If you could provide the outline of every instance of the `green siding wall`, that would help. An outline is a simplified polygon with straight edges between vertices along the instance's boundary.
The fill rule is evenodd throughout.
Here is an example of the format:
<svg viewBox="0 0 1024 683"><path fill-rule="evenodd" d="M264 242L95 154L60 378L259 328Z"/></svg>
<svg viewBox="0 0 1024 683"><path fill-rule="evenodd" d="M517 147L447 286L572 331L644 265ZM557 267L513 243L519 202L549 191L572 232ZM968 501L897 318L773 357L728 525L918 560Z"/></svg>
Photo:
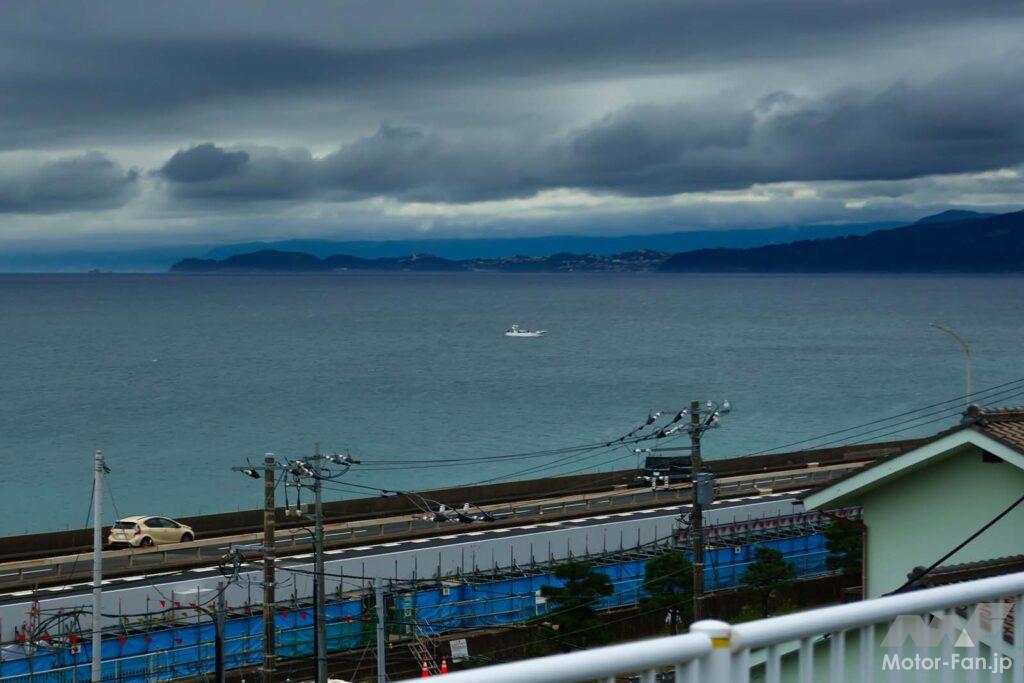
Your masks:
<svg viewBox="0 0 1024 683"><path fill-rule="evenodd" d="M915 566L928 566L980 528L1024 493L1024 472L1011 463L982 463L980 449L971 446L955 451L941 460L932 460L919 469L863 494L863 518L868 527L867 597L876 597L897 588L906 581L906 576ZM951 564L988 559L1024 553L1024 503L947 561Z"/></svg>

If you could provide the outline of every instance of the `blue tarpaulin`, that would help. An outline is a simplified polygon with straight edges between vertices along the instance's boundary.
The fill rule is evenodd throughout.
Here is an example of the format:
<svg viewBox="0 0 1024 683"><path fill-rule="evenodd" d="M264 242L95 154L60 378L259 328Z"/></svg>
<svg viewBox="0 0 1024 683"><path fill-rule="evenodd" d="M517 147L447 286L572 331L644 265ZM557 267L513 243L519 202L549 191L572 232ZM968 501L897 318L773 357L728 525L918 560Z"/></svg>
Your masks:
<svg viewBox="0 0 1024 683"><path fill-rule="evenodd" d="M537 595L542 586L560 584L551 573L489 582L479 577L479 583L454 582L448 587L395 594L389 617L394 632L423 635L524 622L544 612L547 606ZM143 633L135 632L104 640L102 647L104 680L134 683L195 675L214 671L214 626L205 614L201 624L189 617L190 625L163 625ZM795 568L799 577L827 573L823 535L815 534L754 544L712 549L706 552L705 585L709 590L735 589L759 546L777 548ZM39 650L32 656L0 661L0 680L21 679L17 682L64 683L90 680L89 644L85 644L76 655L65 649ZM327 603L327 649L334 652L364 645L373 635L376 621L371 609L366 615L361 599ZM225 622L225 664L228 669L262 662L263 629L261 613L251 616L233 616ZM276 622L278 655L285 657L311 656L313 651L313 609L279 607ZM646 560L639 559L595 568L611 577L615 593L601 600L600 610L634 604L640 599Z"/></svg>

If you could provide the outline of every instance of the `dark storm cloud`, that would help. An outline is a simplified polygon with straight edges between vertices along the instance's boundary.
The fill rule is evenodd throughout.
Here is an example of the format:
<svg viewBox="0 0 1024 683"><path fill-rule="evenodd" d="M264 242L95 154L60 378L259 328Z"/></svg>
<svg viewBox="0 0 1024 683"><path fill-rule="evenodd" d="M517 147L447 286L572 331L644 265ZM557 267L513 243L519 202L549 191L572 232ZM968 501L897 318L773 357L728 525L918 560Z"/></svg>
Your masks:
<svg viewBox="0 0 1024 683"><path fill-rule="evenodd" d="M308 195L317 185L315 178L316 169L312 155L307 150L258 147L247 150L228 150L211 143L204 143L175 153L156 173L167 182L176 196L183 198L223 201L246 201L295 199Z"/></svg>
<svg viewBox="0 0 1024 683"><path fill-rule="evenodd" d="M113 208L123 205L134 193L138 176L137 171L125 169L99 152L90 152L83 155L58 159L36 164L26 163L0 168L0 213L48 213L68 211L87 211Z"/></svg>
<svg viewBox="0 0 1024 683"><path fill-rule="evenodd" d="M160 173L170 180L185 183L214 180L238 172L249 160L249 154L244 151L228 152L208 142L174 154L161 168Z"/></svg>
<svg viewBox="0 0 1024 683"><path fill-rule="evenodd" d="M208 143L177 154L164 166L164 175L195 196L229 198L284 198L335 193L335 199L386 196L402 200L457 202L529 196L542 189L569 187L641 196L743 188L758 183L843 180L899 180L940 173L963 173L1013 165L1024 160L1024 72L1013 68L961 69L916 87L900 82L876 92L849 89L811 99L779 91L747 103L711 100L703 104L662 104L627 108L552 140L526 140L514 147L493 139L465 140L409 128L386 126L321 158L272 149L250 162L243 151L230 152ZM199 167L211 176L182 178L170 172L183 159L203 160ZM265 169L272 164L278 171L272 174ZM272 175L278 185L265 182Z"/></svg>
<svg viewBox="0 0 1024 683"><path fill-rule="evenodd" d="M319 158L302 149L253 148L249 151L229 151L209 142L178 152L162 167L160 173L177 197L213 201L294 199L313 196L340 201L376 196L386 196L409 201L443 201L460 202L530 195L542 187L517 175L524 166L524 150L512 150L488 143L461 144L421 130L383 125L375 134L361 138ZM183 178L178 170L184 160L198 168ZM229 166L223 162L228 158L234 161Z"/></svg>
<svg viewBox="0 0 1024 683"><path fill-rule="evenodd" d="M900 81L877 92L848 89L811 99L779 91L745 107L723 105L695 112L686 107L664 106L622 111L573 135L562 184L642 195L743 187L756 183L825 180L905 179L931 174L970 172L1012 165L1024 160L1024 71L1017 69L1022 52L1008 65L988 65L954 71L917 87Z"/></svg>
<svg viewBox="0 0 1024 683"><path fill-rule="evenodd" d="M229 0L140 3L130 0L91 3L9 0L0 4L0 211L33 213L119 206L141 189L122 225L142 216L153 233L218 221L246 226L257 213L274 222L286 213L297 220L281 230L302 230L302 220L349 225L379 216L384 230L429 227L421 216L454 208L397 206L415 202L463 203L531 197L545 190L580 189L600 195L584 222L604 211L625 226L645 222L640 200L688 192L735 190L789 181L817 184L824 196L819 205L777 199L789 190L773 188L769 207L749 205L741 210L810 221L817 205L829 221L849 191L859 198L873 188L889 201L946 192L949 203L999 185L927 181L939 175L1015 168L1024 163L1024 58L1019 37L1024 31L1024 7L1019 0L686 0L465 0L362 2ZM499 225L514 211L535 209L543 200L469 208L478 226ZM735 219L737 209L709 203L689 211L707 224ZM39 150L65 161L27 165L15 159L40 158ZM140 180L112 159L148 169ZM568 209L552 220L571 226ZM110 156L81 154L85 149L105 149ZM1019 182L1003 182L1011 200ZM380 196L394 202L353 202Z"/></svg>
<svg viewBox="0 0 1024 683"><path fill-rule="evenodd" d="M507 147L494 140L456 141L419 130L382 125L375 135L357 140L320 160L318 178L323 187L362 196L384 195L407 201L435 201L458 202L503 198L533 194L542 187L536 179L531 180L527 174L532 162L541 152L527 142L517 148Z"/></svg>
<svg viewBox="0 0 1024 683"><path fill-rule="evenodd" d="M660 73L696 72L820 55L835 57L876 42L900 42L915 32L1021 15L1019 3L1003 0L968 2L960 0L871 0L830 2L733 0L618 2L606 0L404 3L175 3L169 8L150 3L110 2L97 5L9 1L0 5L0 50L6 58L0 61L0 147L13 148L98 136L101 131L116 131L125 138L175 134L200 111L221 108L227 118L238 104L266 97L295 97L297 106L319 101L360 98L368 105L409 109L403 100L415 92L434 98L458 95L461 88L475 87L481 95L513 87Z"/></svg>

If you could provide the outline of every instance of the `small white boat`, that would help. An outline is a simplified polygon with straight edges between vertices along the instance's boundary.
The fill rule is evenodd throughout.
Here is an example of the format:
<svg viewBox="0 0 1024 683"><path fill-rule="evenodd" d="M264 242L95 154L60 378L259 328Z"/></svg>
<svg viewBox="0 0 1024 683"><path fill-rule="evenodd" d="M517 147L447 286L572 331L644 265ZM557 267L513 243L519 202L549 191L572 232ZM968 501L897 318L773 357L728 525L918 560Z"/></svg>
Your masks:
<svg viewBox="0 0 1024 683"><path fill-rule="evenodd" d="M518 337L535 338L543 336L546 331L544 330L528 330L520 328L517 324L513 324L505 333L505 336L510 337Z"/></svg>

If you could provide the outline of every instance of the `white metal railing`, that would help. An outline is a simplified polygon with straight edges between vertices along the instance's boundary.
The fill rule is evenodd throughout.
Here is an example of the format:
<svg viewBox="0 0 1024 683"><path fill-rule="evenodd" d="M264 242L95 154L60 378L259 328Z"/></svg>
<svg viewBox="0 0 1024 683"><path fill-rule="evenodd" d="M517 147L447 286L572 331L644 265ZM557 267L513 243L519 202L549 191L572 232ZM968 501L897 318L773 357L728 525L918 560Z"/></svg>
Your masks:
<svg viewBox="0 0 1024 683"><path fill-rule="evenodd" d="M452 673L445 683L574 683L597 680L609 682L633 674L645 683L674 679L678 683L749 683L752 669L767 683L816 681L870 683L876 679L926 681L978 680L979 672L988 680L1024 683L1024 573L1016 573L732 625L711 620L694 623L688 634L642 641ZM1012 634L1004 634L1001 620L995 619L986 632L979 617L983 604L1012 606ZM879 625L894 628L899 645L877 643ZM922 642L937 622L942 642ZM963 668L974 656L989 663L988 668ZM921 629L912 634L905 628L916 616ZM856 635L856 648L847 649L847 634ZM959 659L954 659L953 646L960 635ZM890 665L894 661L912 662L910 668ZM815 650L822 660L816 673ZM954 631L947 628L954 621L960 625ZM972 645L963 648L965 633ZM992 667L998 658L1003 670ZM908 644L915 654L906 656ZM1012 643L1006 641L1003 635L1011 635Z"/></svg>

